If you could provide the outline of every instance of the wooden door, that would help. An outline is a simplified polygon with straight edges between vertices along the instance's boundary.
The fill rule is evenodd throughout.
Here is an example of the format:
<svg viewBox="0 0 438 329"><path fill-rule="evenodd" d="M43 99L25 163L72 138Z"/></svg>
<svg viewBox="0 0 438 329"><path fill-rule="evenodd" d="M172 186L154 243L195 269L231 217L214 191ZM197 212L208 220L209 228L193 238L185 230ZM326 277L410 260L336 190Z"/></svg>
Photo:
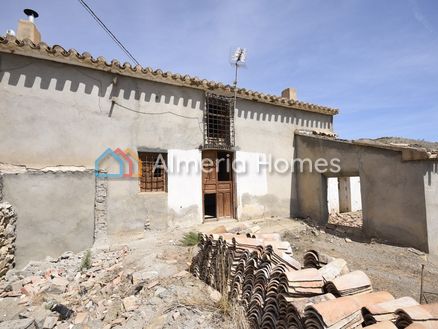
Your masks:
<svg viewBox="0 0 438 329"><path fill-rule="evenodd" d="M233 188L233 175L231 163L232 159L232 153L228 152L216 151L209 150L207 151L203 151L203 159L210 159L210 161L204 160L203 183L204 216L207 217L207 211L209 217L212 217L211 206L210 201L208 205L207 205L205 200L210 199L215 194L215 216L217 219L222 218L230 218L234 217Z"/></svg>

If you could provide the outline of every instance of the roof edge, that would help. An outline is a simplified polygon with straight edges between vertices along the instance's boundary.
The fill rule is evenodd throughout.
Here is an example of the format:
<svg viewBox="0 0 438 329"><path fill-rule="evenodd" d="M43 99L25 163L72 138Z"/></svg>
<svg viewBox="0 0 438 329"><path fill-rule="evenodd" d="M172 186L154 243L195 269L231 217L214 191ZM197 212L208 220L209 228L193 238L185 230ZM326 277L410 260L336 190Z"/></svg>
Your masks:
<svg viewBox="0 0 438 329"><path fill-rule="evenodd" d="M28 39L23 40L19 40L14 36L9 35L5 37L0 37L0 52L24 56L66 64L79 66L134 78L197 89L207 91L219 91L230 95L234 95L234 88L230 85L186 75L169 72L165 72L159 69L155 70L149 67L134 66L126 62L122 64L118 61L113 59L111 62L107 62L105 58L100 56L96 58L87 52L80 53L74 49L67 50L58 45L49 46L43 42L35 44ZM339 113L338 109L313 104L294 100L290 100L279 96L271 95L249 90L244 88L237 88L237 98L253 101L299 110L333 116Z"/></svg>
<svg viewBox="0 0 438 329"><path fill-rule="evenodd" d="M402 160L405 161L416 161L425 160L438 161L438 153L428 151L424 148L420 148L405 146L400 146L380 143L376 143L353 140L340 139L335 136L337 135L332 135L309 130L301 130L297 129L294 133L299 136L316 139L320 139L329 141L334 142L348 144L358 146L374 148L383 149L392 151L397 152L401 152Z"/></svg>

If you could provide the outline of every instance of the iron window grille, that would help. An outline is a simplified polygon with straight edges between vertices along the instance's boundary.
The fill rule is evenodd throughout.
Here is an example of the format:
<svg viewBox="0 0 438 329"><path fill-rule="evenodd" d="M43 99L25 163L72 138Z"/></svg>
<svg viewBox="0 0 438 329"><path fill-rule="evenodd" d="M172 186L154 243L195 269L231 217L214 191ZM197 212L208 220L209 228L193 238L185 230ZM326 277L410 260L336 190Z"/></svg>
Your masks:
<svg viewBox="0 0 438 329"><path fill-rule="evenodd" d="M162 167L167 167L167 153L143 152L138 152L139 158L141 161L142 166L140 176L139 174L140 192L167 192L167 171Z"/></svg>
<svg viewBox="0 0 438 329"><path fill-rule="evenodd" d="M223 149L228 150L234 148L234 103L233 98L218 95L210 93L206 93L206 104L204 112L204 148Z"/></svg>

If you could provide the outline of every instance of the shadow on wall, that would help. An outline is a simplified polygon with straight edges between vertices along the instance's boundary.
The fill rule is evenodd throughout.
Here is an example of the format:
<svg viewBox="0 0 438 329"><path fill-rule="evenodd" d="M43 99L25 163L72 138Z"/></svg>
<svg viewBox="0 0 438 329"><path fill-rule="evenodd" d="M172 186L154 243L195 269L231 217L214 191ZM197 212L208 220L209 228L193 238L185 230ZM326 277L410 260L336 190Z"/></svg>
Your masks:
<svg viewBox="0 0 438 329"><path fill-rule="evenodd" d="M97 89L97 96L109 100L113 97L118 97L128 101L134 100L149 103L161 103L188 108L204 110L204 91L185 87L174 86L162 83L133 78L87 68L20 56L16 56L8 54L0 54L0 82L15 86L23 86L27 88L37 88L45 90L76 93L80 92L89 95L96 94ZM310 112L306 112L243 100L239 100L237 114L238 118L271 122L286 123L310 129L330 129L332 125L332 117Z"/></svg>
<svg viewBox="0 0 438 329"><path fill-rule="evenodd" d="M69 91L76 94L81 88L84 93L90 95L97 89L97 95L102 98L106 97L109 99L114 96L121 97L126 100L133 100L156 103L161 103L177 105L187 107L194 109L203 109L204 103L203 91L197 91L195 96L194 89L174 86L145 80L122 76L116 74L93 70L92 69L48 61L6 54L0 54L0 82L8 84L12 86L17 86L22 85L26 88L38 88L44 90L55 90L61 92ZM113 82L116 82L116 87L112 88ZM113 80L116 76L117 80Z"/></svg>
<svg viewBox="0 0 438 329"><path fill-rule="evenodd" d="M243 119L248 119L260 121L266 121L271 122L284 123L299 126L300 128L329 129L331 128L331 122L332 118L330 116L326 116L319 114L315 114L311 112L305 112L300 110L296 110L263 104L255 103L250 103L247 101L239 101L237 107L237 117Z"/></svg>
<svg viewBox="0 0 438 329"><path fill-rule="evenodd" d="M426 163L425 173L425 177L427 177L427 181L426 182L428 186L432 186L432 176L434 175L438 175L438 161L434 161L436 162L430 162Z"/></svg>

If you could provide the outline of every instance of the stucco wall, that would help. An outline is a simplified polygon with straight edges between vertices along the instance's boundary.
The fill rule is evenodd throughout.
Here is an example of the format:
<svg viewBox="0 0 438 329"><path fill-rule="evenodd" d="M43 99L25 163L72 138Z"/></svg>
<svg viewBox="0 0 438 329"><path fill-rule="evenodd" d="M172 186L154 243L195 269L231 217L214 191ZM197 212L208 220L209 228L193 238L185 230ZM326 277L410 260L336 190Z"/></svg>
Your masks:
<svg viewBox="0 0 438 329"><path fill-rule="evenodd" d="M360 177L350 177L350 181L351 201L351 205L352 211L357 211L362 210L361 191Z"/></svg>
<svg viewBox="0 0 438 329"><path fill-rule="evenodd" d="M236 148L241 151L256 154L260 159L269 160L270 155L274 164L277 159L284 159L290 162L294 157L294 130L302 128L328 132L332 130L332 117L318 114L289 109L243 100L238 100L235 118L236 136ZM264 188L264 183L259 181L266 180L266 193L260 193L260 187L253 187L255 192L251 193L251 187L244 190L240 187L240 178L245 187L245 175L237 176L237 188L239 192L238 199L241 204L237 205L244 217L246 210L250 211L263 212L264 216L292 216L296 214L295 204L296 196L294 176L290 170L284 173L273 170L269 171L265 165L260 172L258 180L253 180L254 185L261 184ZM242 158L244 154L237 153L238 157Z"/></svg>
<svg viewBox="0 0 438 329"><path fill-rule="evenodd" d="M331 213L339 213L339 185L338 178L336 177L328 177L327 180L327 192L328 212Z"/></svg>
<svg viewBox="0 0 438 329"><path fill-rule="evenodd" d="M438 255L438 238L437 240L438 232L438 161L436 162L428 162L424 163L424 182L426 205L428 234L429 252Z"/></svg>
<svg viewBox="0 0 438 329"><path fill-rule="evenodd" d="M163 149L197 149L202 143L202 112L204 97L202 92L193 89L177 87L119 76L108 73L51 62L0 53L1 108L0 137L3 142L0 146L2 162L23 164L34 167L61 164L94 167L94 161L107 147ZM121 106L115 104L110 118L111 102L113 96ZM29 152L29 140L32 140L32 152ZM114 87L112 81L117 76L117 83Z"/></svg>
<svg viewBox="0 0 438 329"><path fill-rule="evenodd" d="M204 96L202 91L118 76L116 86L112 82L117 75L98 71L23 57L1 54L0 71L1 87L0 91L2 120L0 120L0 162L20 164L38 168L62 164L94 168L95 160L107 147L137 150L174 150L197 152L203 140L202 127ZM139 230L144 228L145 221L149 220L152 228L164 228L168 223L167 194L141 193L136 179L123 181L117 180L108 182L108 234L115 234L125 230ZM195 207L200 223L202 204L198 189L186 188L184 193L198 199L194 205L184 204L185 209L179 209L179 213L187 212L191 221ZM111 99L116 99L118 104L112 106ZM31 140L32 152L28 151Z"/></svg>
<svg viewBox="0 0 438 329"><path fill-rule="evenodd" d="M47 256L57 257L65 251L69 250L74 252L78 252L91 247L93 243L94 221L95 177L93 171L49 172L36 171L17 174L3 174L3 198L13 206L17 213L16 242L16 268L24 267L30 260L42 260Z"/></svg>
<svg viewBox="0 0 438 329"><path fill-rule="evenodd" d="M8 54L0 54L0 90L2 119L0 123L0 162L20 164L38 168L59 165L72 165L93 168L95 159L107 148L162 150L189 157L200 157L199 147L203 144L203 127L204 91L120 76L116 74ZM151 225L160 228L163 222L175 224L198 222L202 221L202 199L199 181L201 176L169 176L169 193L161 196L150 194L139 194L139 187L135 180L123 182L117 181L108 183L108 233L117 232L124 229L136 230L143 226L145 214L151 218ZM308 128L329 132L332 128L332 116L284 108L245 100L238 100L235 117L236 151L292 160L294 155L293 142L295 128ZM248 187L248 179L242 178L242 189L238 177L236 183L238 194L238 213L244 218L275 215L288 216L293 213L296 194L292 173L282 174L269 173L262 177L262 189L256 187L253 193ZM189 189L180 185L190 183ZM166 217L162 220L154 220L161 216ZM31 140L32 152L28 151Z"/></svg>
<svg viewBox="0 0 438 329"><path fill-rule="evenodd" d="M412 246L422 250L428 251L428 242L424 184L424 163L420 161L414 161L402 162L400 152L356 145L332 140L297 135L295 138L296 142L297 153L300 158L309 158L313 160L320 158L332 159L336 158L340 159L341 171L337 176L360 176L364 225L363 228L365 233L397 244ZM300 216L305 217L309 216L321 224L327 223L327 177L318 173L305 172L298 176L298 191Z"/></svg>
<svg viewBox="0 0 438 329"><path fill-rule="evenodd" d="M168 181L168 210L169 208L168 221L170 226L189 226L195 224L199 224L203 216L202 199L202 175L201 166L202 154L199 149L191 150L174 150L170 149L168 153L168 164L169 168Z"/></svg>

